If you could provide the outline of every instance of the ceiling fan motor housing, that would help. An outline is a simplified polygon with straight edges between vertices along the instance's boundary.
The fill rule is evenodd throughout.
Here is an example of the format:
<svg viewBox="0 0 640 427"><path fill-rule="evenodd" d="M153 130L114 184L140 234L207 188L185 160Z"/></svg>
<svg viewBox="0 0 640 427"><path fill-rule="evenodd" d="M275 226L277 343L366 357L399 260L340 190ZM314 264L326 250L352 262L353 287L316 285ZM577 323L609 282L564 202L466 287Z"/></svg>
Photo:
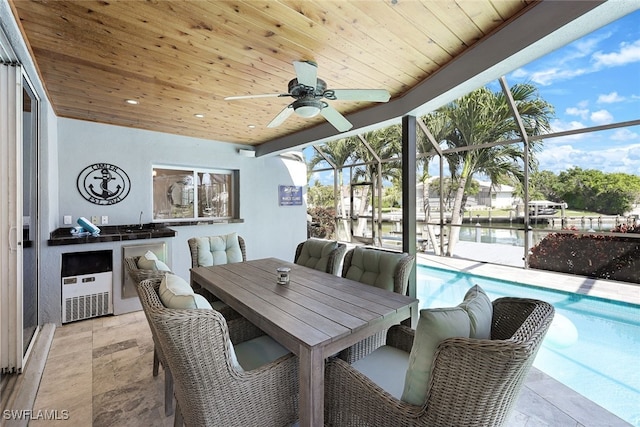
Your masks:
<svg viewBox="0 0 640 427"><path fill-rule="evenodd" d="M288 93L293 97L297 99L306 98L322 98L327 86L325 81L319 78L316 79L317 83L315 88L299 83L296 77L289 82L288 87Z"/></svg>

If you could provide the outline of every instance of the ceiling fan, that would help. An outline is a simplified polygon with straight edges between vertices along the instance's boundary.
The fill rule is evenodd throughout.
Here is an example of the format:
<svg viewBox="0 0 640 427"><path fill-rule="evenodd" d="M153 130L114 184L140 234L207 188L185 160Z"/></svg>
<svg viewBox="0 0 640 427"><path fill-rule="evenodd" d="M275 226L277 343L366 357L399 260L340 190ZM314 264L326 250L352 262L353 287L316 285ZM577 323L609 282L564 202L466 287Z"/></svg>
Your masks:
<svg viewBox="0 0 640 427"><path fill-rule="evenodd" d="M301 117L310 118L320 114L338 130L342 132L351 129L353 125L339 112L322 99L336 100L379 102L387 102L390 98L389 92L384 89L328 89L325 81L317 77L317 63L310 61L293 61L296 77L288 83L288 93L278 93L224 97L225 100L233 100L270 97L284 97L289 96L295 99L292 103L285 107L266 127L273 128L279 126L294 112Z"/></svg>

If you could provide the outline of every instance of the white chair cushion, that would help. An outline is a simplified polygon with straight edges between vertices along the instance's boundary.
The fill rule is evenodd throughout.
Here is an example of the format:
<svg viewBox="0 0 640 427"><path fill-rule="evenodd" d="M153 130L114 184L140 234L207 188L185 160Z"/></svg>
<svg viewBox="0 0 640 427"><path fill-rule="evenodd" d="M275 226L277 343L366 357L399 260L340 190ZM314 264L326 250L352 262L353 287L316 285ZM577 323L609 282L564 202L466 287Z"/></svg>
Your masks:
<svg viewBox="0 0 640 427"><path fill-rule="evenodd" d="M167 274L162 280L158 292L161 300L165 307L175 309L195 309L197 308L212 309L208 301L201 295L194 293L190 285L183 279L177 275Z"/></svg>
<svg viewBox="0 0 640 427"><path fill-rule="evenodd" d="M289 353L287 349L267 335L265 335L240 343L235 346L235 354L238 362L242 369L249 371L257 368L273 361Z"/></svg>
<svg viewBox="0 0 640 427"><path fill-rule="evenodd" d="M197 252L197 260L198 266L208 266L234 263L243 261L242 252L239 244L237 232L225 235L217 236L200 237L196 238Z"/></svg>
<svg viewBox="0 0 640 427"><path fill-rule="evenodd" d="M409 363L409 353L396 348L392 346L385 345L380 347L363 358L353 363L352 367L359 371L370 379L376 384L396 398L400 399L403 392L405 376Z"/></svg>
<svg viewBox="0 0 640 427"><path fill-rule="evenodd" d="M466 292L463 302L459 306L466 310L470 319L470 338L487 339L491 339L491 331L493 308L491 300L480 286L475 285Z"/></svg>
<svg viewBox="0 0 640 427"><path fill-rule="evenodd" d="M415 405L422 405L426 400L432 367L438 345L447 338L462 337L469 338L470 322L467 312L462 307L452 307L450 308L424 309L420 311L420 316L415 333L414 342L410 353L409 364L406 374L404 388L401 399L406 402Z"/></svg>
<svg viewBox="0 0 640 427"><path fill-rule="evenodd" d="M151 251L147 251L143 256L139 257L137 265L139 269L147 270L162 271L171 271L169 267L163 262L159 260L155 254Z"/></svg>

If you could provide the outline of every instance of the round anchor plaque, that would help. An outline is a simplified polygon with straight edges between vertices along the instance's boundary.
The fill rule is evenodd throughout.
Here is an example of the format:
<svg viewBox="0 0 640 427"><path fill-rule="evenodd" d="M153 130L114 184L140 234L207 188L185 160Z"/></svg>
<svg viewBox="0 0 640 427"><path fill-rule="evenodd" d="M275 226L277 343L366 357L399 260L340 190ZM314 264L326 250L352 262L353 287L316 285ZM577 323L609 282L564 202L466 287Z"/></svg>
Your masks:
<svg viewBox="0 0 640 427"><path fill-rule="evenodd" d="M128 176L125 171L114 165L106 163L96 163L85 168L79 175L77 179L77 188L81 195L88 201L94 204L101 205L110 205L118 203L128 196L131 184Z"/></svg>

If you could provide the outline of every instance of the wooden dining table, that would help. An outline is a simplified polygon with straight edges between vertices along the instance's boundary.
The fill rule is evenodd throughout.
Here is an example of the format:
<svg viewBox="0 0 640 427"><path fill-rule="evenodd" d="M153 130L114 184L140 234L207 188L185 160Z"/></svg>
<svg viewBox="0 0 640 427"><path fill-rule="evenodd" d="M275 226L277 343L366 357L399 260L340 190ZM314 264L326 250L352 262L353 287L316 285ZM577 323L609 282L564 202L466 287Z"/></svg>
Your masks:
<svg viewBox="0 0 640 427"><path fill-rule="evenodd" d="M267 258L244 262L191 269L191 281L203 287L257 326L293 353L299 357L299 425L306 427L324 426L324 365L325 359L367 337L408 319L415 328L418 316L418 300L382 289L274 258ZM290 282L285 285L278 285L276 271L278 267L290 267Z"/></svg>

